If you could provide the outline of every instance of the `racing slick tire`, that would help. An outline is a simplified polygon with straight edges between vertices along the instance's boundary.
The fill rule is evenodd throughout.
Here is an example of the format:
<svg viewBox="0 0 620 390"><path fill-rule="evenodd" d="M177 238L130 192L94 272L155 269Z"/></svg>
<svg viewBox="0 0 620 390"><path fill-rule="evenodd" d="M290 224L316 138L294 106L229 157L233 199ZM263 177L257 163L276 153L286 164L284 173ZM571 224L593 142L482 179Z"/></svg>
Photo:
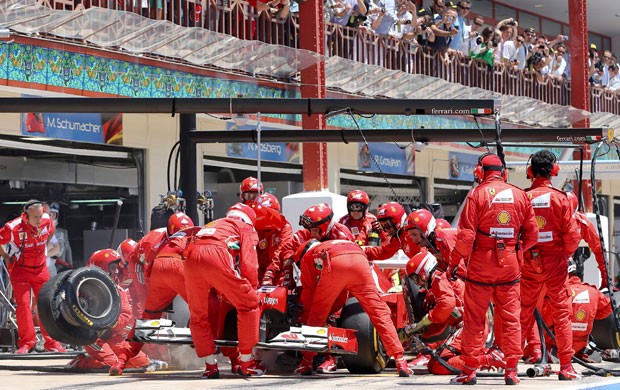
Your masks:
<svg viewBox="0 0 620 390"><path fill-rule="evenodd" d="M606 318L599 320L595 320L592 330L591 335L597 347L601 349L620 349L620 332L618 332L612 313ZM616 302L620 302L620 292L614 292L614 299Z"/></svg>
<svg viewBox="0 0 620 390"><path fill-rule="evenodd" d="M62 343L73 345L87 345L91 344L99 337L96 331L92 329L86 329L71 323L64 318L62 308L66 303L62 296L64 292L63 286L70 275L74 271L70 270L58 274L49 280L41 289L38 296L38 313L40 321L49 336Z"/></svg>
<svg viewBox="0 0 620 390"><path fill-rule="evenodd" d="M364 311L356 298L350 298L343 307L340 319L340 326L343 328L357 330L358 351L356 355L341 355L347 369L354 374L375 374L379 373L384 369L389 358L386 353L380 338L369 317Z"/></svg>
<svg viewBox="0 0 620 390"><path fill-rule="evenodd" d="M95 330L105 330L111 328L118 320L121 310L121 300L120 295L114 282L109 275L97 267L85 267L74 270L66 280L63 286L65 293L65 316L68 314L71 318L65 318L70 322L75 322L76 325L86 328L91 328Z"/></svg>

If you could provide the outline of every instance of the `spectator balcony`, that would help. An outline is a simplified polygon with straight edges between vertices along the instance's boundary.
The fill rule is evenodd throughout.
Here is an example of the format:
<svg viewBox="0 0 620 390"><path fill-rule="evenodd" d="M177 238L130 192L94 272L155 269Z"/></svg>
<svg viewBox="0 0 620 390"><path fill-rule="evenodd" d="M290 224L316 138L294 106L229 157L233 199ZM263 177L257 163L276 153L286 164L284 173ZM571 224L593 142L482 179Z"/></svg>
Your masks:
<svg viewBox="0 0 620 390"><path fill-rule="evenodd" d="M455 58L448 62L442 61L437 53L428 48L419 46L414 42L399 40L389 36L380 36L364 28L351 28L325 22L325 40L326 56L335 60L340 57L365 65L373 65L410 74L430 76L469 87L478 88L499 94L527 97L554 105L571 106L571 82L563 79L537 78L534 74L515 71L497 64L492 67L486 63L468 58ZM292 13L281 19L276 12L264 12L260 13L243 0L35 0L40 4L55 10L78 11L92 7L100 7L129 12L156 19L167 20L181 26L201 28L245 40L252 40L299 49L299 18L304 16ZM608 113L620 115L619 94L593 87L590 92L592 113ZM362 95L378 96L365 88L362 80L357 80L358 84L354 91L350 88L344 92ZM338 89L336 84L327 87Z"/></svg>

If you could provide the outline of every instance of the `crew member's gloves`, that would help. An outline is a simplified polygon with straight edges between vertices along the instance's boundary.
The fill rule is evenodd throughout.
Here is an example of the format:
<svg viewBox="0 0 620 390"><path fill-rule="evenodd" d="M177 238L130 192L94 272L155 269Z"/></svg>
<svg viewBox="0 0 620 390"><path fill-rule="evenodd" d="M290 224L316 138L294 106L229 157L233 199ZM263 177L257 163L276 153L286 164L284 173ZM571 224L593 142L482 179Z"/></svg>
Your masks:
<svg viewBox="0 0 620 390"><path fill-rule="evenodd" d="M412 334L419 331L423 328L432 324L432 322L429 318L428 314L427 314L418 322L412 325L408 333Z"/></svg>
<svg viewBox="0 0 620 390"><path fill-rule="evenodd" d="M263 286L273 286L273 275L272 271L267 271L263 277L261 284Z"/></svg>

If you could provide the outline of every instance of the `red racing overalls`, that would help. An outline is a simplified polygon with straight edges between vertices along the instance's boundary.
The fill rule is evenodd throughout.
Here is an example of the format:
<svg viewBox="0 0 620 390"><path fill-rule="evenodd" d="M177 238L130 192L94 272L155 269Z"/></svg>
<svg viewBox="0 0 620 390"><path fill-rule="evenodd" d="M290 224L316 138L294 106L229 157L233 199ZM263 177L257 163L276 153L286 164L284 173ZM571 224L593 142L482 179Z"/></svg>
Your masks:
<svg viewBox="0 0 620 390"><path fill-rule="evenodd" d="M479 186L473 189L468 195L459 221L456 244L451 254L450 267L457 267L461 259L465 259L467 270L465 281L465 301L464 324L462 339L463 360L469 368L476 369L481 365L485 341L483 337L486 321L486 315L491 298L495 304L497 313L502 319L502 333L510 335L501 347L506 357L507 368L516 368L522 353L520 337L521 331L519 319L520 304L519 299L519 282L521 265L518 254L519 241L522 248L527 249L534 245L538 236L538 229L531 204L524 191L508 183L499 175L491 174L486 177Z"/></svg>
<svg viewBox="0 0 620 390"><path fill-rule="evenodd" d="M521 322L522 340L526 340L527 334L533 326L534 320L533 313L544 285L551 302L551 311L556 322L555 332L558 348L558 355L561 365L569 364L574 353L572 346L571 315L571 303L567 269L569 257L573 255L579 244L581 237L566 193L552 187L550 179L542 177L536 179L526 191L534 209L539 230L538 240L535 246L525 252L521 283Z"/></svg>

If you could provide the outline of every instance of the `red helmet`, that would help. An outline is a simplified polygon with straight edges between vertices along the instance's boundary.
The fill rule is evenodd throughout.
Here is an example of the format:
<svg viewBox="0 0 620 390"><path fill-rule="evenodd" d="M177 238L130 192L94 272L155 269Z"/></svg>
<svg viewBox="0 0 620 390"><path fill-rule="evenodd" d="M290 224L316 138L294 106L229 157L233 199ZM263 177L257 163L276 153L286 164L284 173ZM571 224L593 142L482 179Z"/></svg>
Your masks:
<svg viewBox="0 0 620 390"><path fill-rule="evenodd" d="M245 204L241 203L236 203L229 208L226 213L226 217L240 220L255 227L256 223L257 217L256 213L253 208Z"/></svg>
<svg viewBox="0 0 620 390"><path fill-rule="evenodd" d="M367 206L369 205L370 201L369 197L366 192L365 192L361 190L353 190L348 194L347 199L347 203L361 203Z"/></svg>
<svg viewBox="0 0 620 390"><path fill-rule="evenodd" d="M399 230L403 225L406 219L406 213L402 205L397 202L388 202L388 203L381 205L378 209L376 217L379 222L385 221L389 221L393 226L395 230Z"/></svg>
<svg viewBox="0 0 620 390"><path fill-rule="evenodd" d="M127 238L118 245L117 251L121 258L121 262L125 265L128 263L130 256L138 246L138 243L134 240L130 238Z"/></svg>
<svg viewBox="0 0 620 390"><path fill-rule="evenodd" d="M572 213L578 212L577 211L579 206L579 202L577 197L572 191L568 191L566 194L570 202Z"/></svg>
<svg viewBox="0 0 620 390"><path fill-rule="evenodd" d="M254 211L256 215L256 222L254 226L256 230L262 231L281 228L285 222L285 218L277 211L259 202L260 198L256 198L258 199L252 204L250 206Z"/></svg>
<svg viewBox="0 0 620 390"><path fill-rule="evenodd" d="M410 258L406 265L406 275L415 280L416 284L426 283L429 279L430 275L435 269L437 265L437 261L435 257L424 248L422 248L419 252Z"/></svg>
<svg viewBox="0 0 620 390"><path fill-rule="evenodd" d="M242 181L240 185L240 198L242 202L247 204L253 202L255 198L263 193L264 189L263 184L258 182L256 178L250 176Z"/></svg>
<svg viewBox="0 0 620 390"><path fill-rule="evenodd" d="M347 199L347 208L349 213L352 211L361 211L364 215L368 208L370 201L369 197L368 197L367 193L361 190L353 190L348 194ZM361 206L361 210L359 209Z"/></svg>
<svg viewBox="0 0 620 390"><path fill-rule="evenodd" d="M270 193L265 193L261 195L254 201L257 203L270 208L278 212L279 214L281 211L281 207L277 197L274 195Z"/></svg>
<svg viewBox="0 0 620 390"><path fill-rule="evenodd" d="M167 226L168 235L172 235L182 229L189 227L193 227L194 225L193 221L185 214L181 212L177 212L170 216L168 222L168 228Z"/></svg>
<svg viewBox="0 0 620 390"><path fill-rule="evenodd" d="M418 229L422 232L423 236L428 238L430 234L434 232L436 227L436 220L430 211L425 209L419 209L412 212L406 219L404 226L404 230Z"/></svg>
<svg viewBox="0 0 620 390"><path fill-rule="evenodd" d="M319 234L322 239L327 236L331 230L335 221L333 221L333 212L327 203L322 203L311 207L304 211L304 212L300 217L299 224L306 229L319 228Z"/></svg>
<svg viewBox="0 0 620 390"><path fill-rule="evenodd" d="M109 265L114 262L121 262L121 255L116 250L110 249L103 249L94 252L91 256L87 264L91 266L96 266L102 269L107 273L109 269Z"/></svg>
<svg viewBox="0 0 620 390"><path fill-rule="evenodd" d="M441 218L437 218L436 221L436 230L439 230L448 229L452 228L451 224L445 219Z"/></svg>

